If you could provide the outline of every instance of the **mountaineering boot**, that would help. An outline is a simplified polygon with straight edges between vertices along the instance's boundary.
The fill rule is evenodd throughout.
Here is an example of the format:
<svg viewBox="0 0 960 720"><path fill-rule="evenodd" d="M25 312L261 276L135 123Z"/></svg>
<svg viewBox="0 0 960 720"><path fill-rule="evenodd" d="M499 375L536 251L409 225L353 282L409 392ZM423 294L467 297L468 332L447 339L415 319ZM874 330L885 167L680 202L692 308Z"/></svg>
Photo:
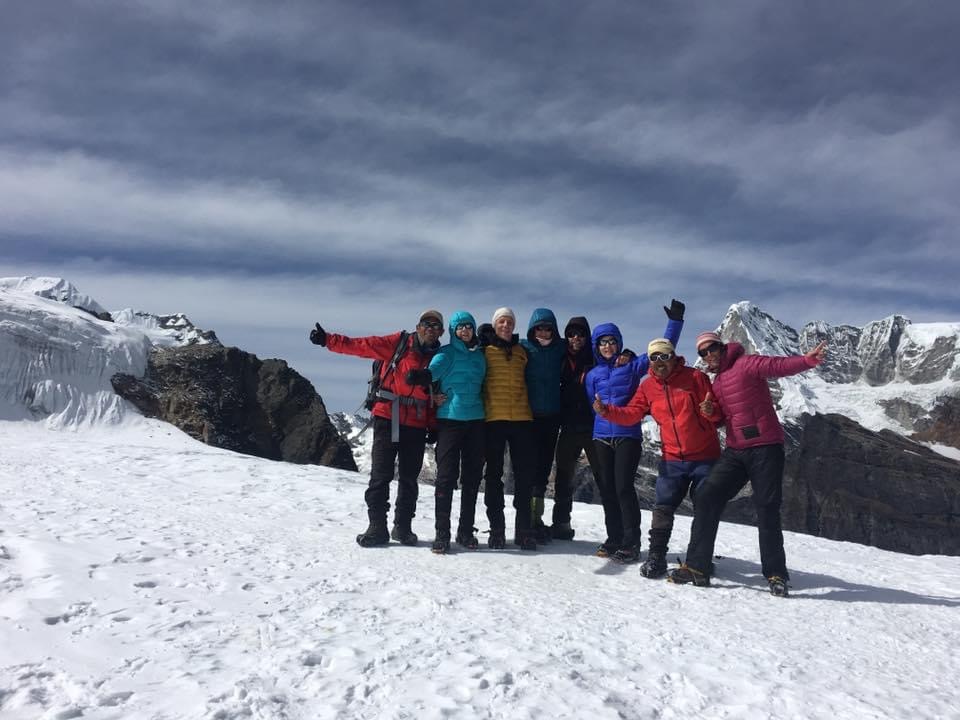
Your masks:
<svg viewBox="0 0 960 720"><path fill-rule="evenodd" d="M506 545L505 529L501 527L502 528L491 528L488 540L488 547L492 550L501 550L505 549Z"/></svg>
<svg viewBox="0 0 960 720"><path fill-rule="evenodd" d="M597 548L594 554L598 557L605 558L609 558L613 556L619 548L619 543L615 543L608 538Z"/></svg>
<svg viewBox="0 0 960 720"><path fill-rule="evenodd" d="M356 537L357 543L362 547L372 547L385 545L389 543L389 534L387 528L386 518L371 518L367 529Z"/></svg>
<svg viewBox="0 0 960 720"><path fill-rule="evenodd" d="M643 576L650 579L660 578L666 574L667 569L666 554L652 551L648 551L648 557L641 566L640 571Z"/></svg>
<svg viewBox="0 0 960 720"><path fill-rule="evenodd" d="M444 534L438 533L431 547L431 551L435 554L446 554L450 548L450 538L449 533Z"/></svg>
<svg viewBox="0 0 960 720"><path fill-rule="evenodd" d="M668 582L675 584L692 584L697 587L708 587L710 584L710 577L684 563L680 567L675 569L668 574Z"/></svg>
<svg viewBox="0 0 960 720"><path fill-rule="evenodd" d="M575 535L575 530L571 527L570 523L555 524L551 527L551 535L553 539L570 541L574 539Z"/></svg>
<svg viewBox="0 0 960 720"><path fill-rule="evenodd" d="M779 576L770 576L768 579L769 590L772 595L779 597L787 597L789 594L787 580Z"/></svg>
<svg viewBox="0 0 960 720"><path fill-rule="evenodd" d="M531 497L531 527L537 541L541 543L549 543L552 538L550 528L543 523L544 501L544 497Z"/></svg>
<svg viewBox="0 0 960 720"><path fill-rule="evenodd" d="M390 536L394 540L399 542L403 545L410 546L415 546L418 542L418 536L411 530L411 520L405 520L395 519L395 521Z"/></svg>
<svg viewBox="0 0 960 720"><path fill-rule="evenodd" d="M521 535L516 539L516 543L522 551L537 551L537 539L533 531L530 531Z"/></svg>
<svg viewBox="0 0 960 720"><path fill-rule="evenodd" d="M456 543L465 549L472 550L476 550L479 546L479 542L475 534L476 530L475 528L471 528L465 529L461 528L457 530L456 539Z"/></svg>
<svg viewBox="0 0 960 720"><path fill-rule="evenodd" d="M622 564L629 564L637 562L639 560L640 552L637 546L632 545L619 548L613 555L614 560Z"/></svg>

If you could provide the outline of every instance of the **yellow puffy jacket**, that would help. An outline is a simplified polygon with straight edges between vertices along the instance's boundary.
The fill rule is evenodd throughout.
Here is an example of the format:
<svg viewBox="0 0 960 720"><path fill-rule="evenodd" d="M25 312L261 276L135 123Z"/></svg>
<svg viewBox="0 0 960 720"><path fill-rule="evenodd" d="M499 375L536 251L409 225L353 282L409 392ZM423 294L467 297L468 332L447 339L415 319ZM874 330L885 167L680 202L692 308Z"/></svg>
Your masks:
<svg viewBox="0 0 960 720"><path fill-rule="evenodd" d="M518 342L518 338L515 334L509 348L504 341L495 341L484 348L487 365L487 371L483 388L486 421L532 421L533 417L529 403L525 375L525 370L528 359L526 352Z"/></svg>

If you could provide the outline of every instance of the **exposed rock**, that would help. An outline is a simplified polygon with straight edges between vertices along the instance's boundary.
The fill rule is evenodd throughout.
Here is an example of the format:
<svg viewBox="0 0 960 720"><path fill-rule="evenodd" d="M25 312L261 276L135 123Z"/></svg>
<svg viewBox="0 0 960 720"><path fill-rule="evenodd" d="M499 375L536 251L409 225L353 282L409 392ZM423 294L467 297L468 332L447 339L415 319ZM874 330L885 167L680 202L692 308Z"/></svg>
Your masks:
<svg viewBox="0 0 960 720"><path fill-rule="evenodd" d="M896 354L904 328L911 322L898 314L879 321L868 323L863 329L857 351L863 363L863 377L870 385L880 385L893 381L896 375Z"/></svg>
<svg viewBox="0 0 960 720"><path fill-rule="evenodd" d="M960 396L941 396L935 406L926 416L921 418L915 425L916 433L911 437L920 441L938 443L960 448Z"/></svg>
<svg viewBox="0 0 960 720"><path fill-rule="evenodd" d="M908 334L902 338L896 360L896 371L898 376L913 384L922 384L935 382L945 377L954 364L957 353L955 337L942 336L935 339L932 345L915 342Z"/></svg>
<svg viewBox="0 0 960 720"><path fill-rule="evenodd" d="M357 469L348 445L330 421L323 402L310 383L281 360L271 359L261 361L256 356L234 348L226 348L217 344L154 349L150 356L143 380L119 373L110 379L115 391L136 406L144 415L161 418L207 444L260 457L297 463L311 463L351 470Z"/></svg>
<svg viewBox="0 0 960 720"><path fill-rule="evenodd" d="M840 540L856 542L894 551L907 553L960 555L960 463L944 457L919 444L889 431L875 433L840 415L804 415L796 425L789 425L782 514L784 529ZM755 515L747 492L731 502L724 515L725 520L753 524Z"/></svg>
<svg viewBox="0 0 960 720"><path fill-rule="evenodd" d="M822 341L828 342L829 352L827 358L815 371L829 383L854 383L863 373L863 366L858 351L862 331L858 328L848 325L832 326L821 321L806 324L800 334L800 347L804 349L814 348Z"/></svg>

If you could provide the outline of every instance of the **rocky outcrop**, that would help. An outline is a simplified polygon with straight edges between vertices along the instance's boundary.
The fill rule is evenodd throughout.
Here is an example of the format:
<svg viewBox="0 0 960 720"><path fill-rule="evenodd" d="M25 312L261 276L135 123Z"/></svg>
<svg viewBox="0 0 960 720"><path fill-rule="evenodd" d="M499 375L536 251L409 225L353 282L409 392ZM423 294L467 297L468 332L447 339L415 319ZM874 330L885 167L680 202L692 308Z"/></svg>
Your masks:
<svg viewBox="0 0 960 720"><path fill-rule="evenodd" d="M916 431L912 437L919 441L938 443L960 448L960 396L941 396L932 410L925 416L916 422L915 427Z"/></svg>
<svg viewBox="0 0 960 720"><path fill-rule="evenodd" d="M193 437L213 446L270 459L322 465L351 470L357 469L349 446L330 421L323 402L310 383L279 359L262 360L243 351L214 344L156 349L150 355L143 379L119 373L110 379L115 391L133 404L145 415L159 418L171 423Z"/></svg>
<svg viewBox="0 0 960 720"><path fill-rule="evenodd" d="M782 516L784 529L835 539L861 543L897 552L960 555L960 463L946 458L915 442L889 431L872 432L841 415L804 415L796 423L787 426L788 436ZM731 502L724 515L725 520L753 524L755 515L747 492Z"/></svg>

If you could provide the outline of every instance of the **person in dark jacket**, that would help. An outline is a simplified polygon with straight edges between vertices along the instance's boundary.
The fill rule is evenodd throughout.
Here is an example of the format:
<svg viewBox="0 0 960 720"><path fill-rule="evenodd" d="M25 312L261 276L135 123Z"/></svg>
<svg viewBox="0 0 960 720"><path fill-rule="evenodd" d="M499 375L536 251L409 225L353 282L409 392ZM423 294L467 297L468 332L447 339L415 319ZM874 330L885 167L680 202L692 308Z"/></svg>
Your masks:
<svg viewBox="0 0 960 720"><path fill-rule="evenodd" d="M706 478L721 452L715 424L722 418L715 407L708 403L711 397L710 379L702 371L686 366L683 356L677 356L673 344L665 338L658 338L648 343L649 375L639 386L628 404L621 407L598 404L597 413L621 426L640 422L648 412L659 425L662 453L656 485L656 497L649 534L648 557L641 566L641 573L648 578L662 577L667 571L666 557L673 526L675 512L689 491L695 504L698 487ZM712 414L704 414L704 407L712 407Z"/></svg>
<svg viewBox="0 0 960 720"><path fill-rule="evenodd" d="M461 489L459 523L455 539L458 545L471 551L479 548L474 525L477 498L484 464L485 416L482 388L486 372L486 359L477 337L475 320L469 312L459 311L452 314L449 325L451 340L431 359L428 371L411 371L407 379L434 386L438 393L436 458L437 474L435 489L436 531L432 552L445 555L450 549L452 500L459 478Z"/></svg>
<svg viewBox="0 0 960 720"><path fill-rule="evenodd" d="M707 479L698 490L693 524L685 562L669 574L669 581L679 584L709 585L711 562L721 514L725 505L750 481L757 519L762 571L774 596L787 596L789 576L785 558L780 511L784 462L784 435L771 396L767 380L801 373L819 365L825 357L826 343L822 343L804 355L791 357L746 355L743 346L737 342L724 343L716 332L704 332L697 337L696 347L709 372L714 373L713 395L726 427L726 447Z"/></svg>
<svg viewBox="0 0 960 720"><path fill-rule="evenodd" d="M437 310L427 310L421 314L415 332L409 335L394 368L390 369L389 362L397 350L402 333L354 338L334 333L327 333L318 322L310 334L310 341L333 352L383 361L380 392L372 412L373 438L370 480L365 494L369 523L368 528L357 537L358 544L367 547L387 544L391 538L405 545L417 545L418 539L412 528L418 494L418 478L422 465L428 430L432 431L435 423L435 412L429 390L421 385L414 385L405 380L409 371L425 369L439 348L439 338L443 332L443 317ZM393 527L388 535L387 514L389 510L389 486L394 476L395 463L399 466L398 485Z"/></svg>
<svg viewBox="0 0 960 720"><path fill-rule="evenodd" d="M554 502L552 517L551 535L554 539L573 540L575 532L571 525L571 515L576 468L581 453L585 453L599 489L598 460L592 439L594 416L590 401L584 391L585 374L594 366L594 356L589 340L591 333L589 324L584 316L575 316L570 318L565 328L566 352L561 365L560 384L560 429L556 447L555 459Z"/></svg>
<svg viewBox="0 0 960 720"><path fill-rule="evenodd" d="M562 362L566 353L566 340L560 336L554 312L546 308L537 308L533 312L530 319L526 338L520 341L529 356L525 372L529 401L533 418L533 445L531 449L532 476L531 481L531 526L539 542L546 543L552 539L551 529L544 524L543 519L545 496L556 447L560 423L561 399L561 378Z"/></svg>
<svg viewBox="0 0 960 720"><path fill-rule="evenodd" d="M598 414L595 418L593 436L600 467L600 487L607 537L595 553L602 557L612 557L619 562L631 563L639 560L640 544L640 508L634 481L642 450L642 428L640 422L630 425L619 425ZM587 375L585 387L586 396L603 405L625 405L632 397L649 368L649 357L644 353L623 364L617 363L624 345L619 328L612 323L605 323L593 328L592 343L596 365ZM664 308L668 318L665 336L676 345L683 325L684 304L674 299L670 308Z"/></svg>

